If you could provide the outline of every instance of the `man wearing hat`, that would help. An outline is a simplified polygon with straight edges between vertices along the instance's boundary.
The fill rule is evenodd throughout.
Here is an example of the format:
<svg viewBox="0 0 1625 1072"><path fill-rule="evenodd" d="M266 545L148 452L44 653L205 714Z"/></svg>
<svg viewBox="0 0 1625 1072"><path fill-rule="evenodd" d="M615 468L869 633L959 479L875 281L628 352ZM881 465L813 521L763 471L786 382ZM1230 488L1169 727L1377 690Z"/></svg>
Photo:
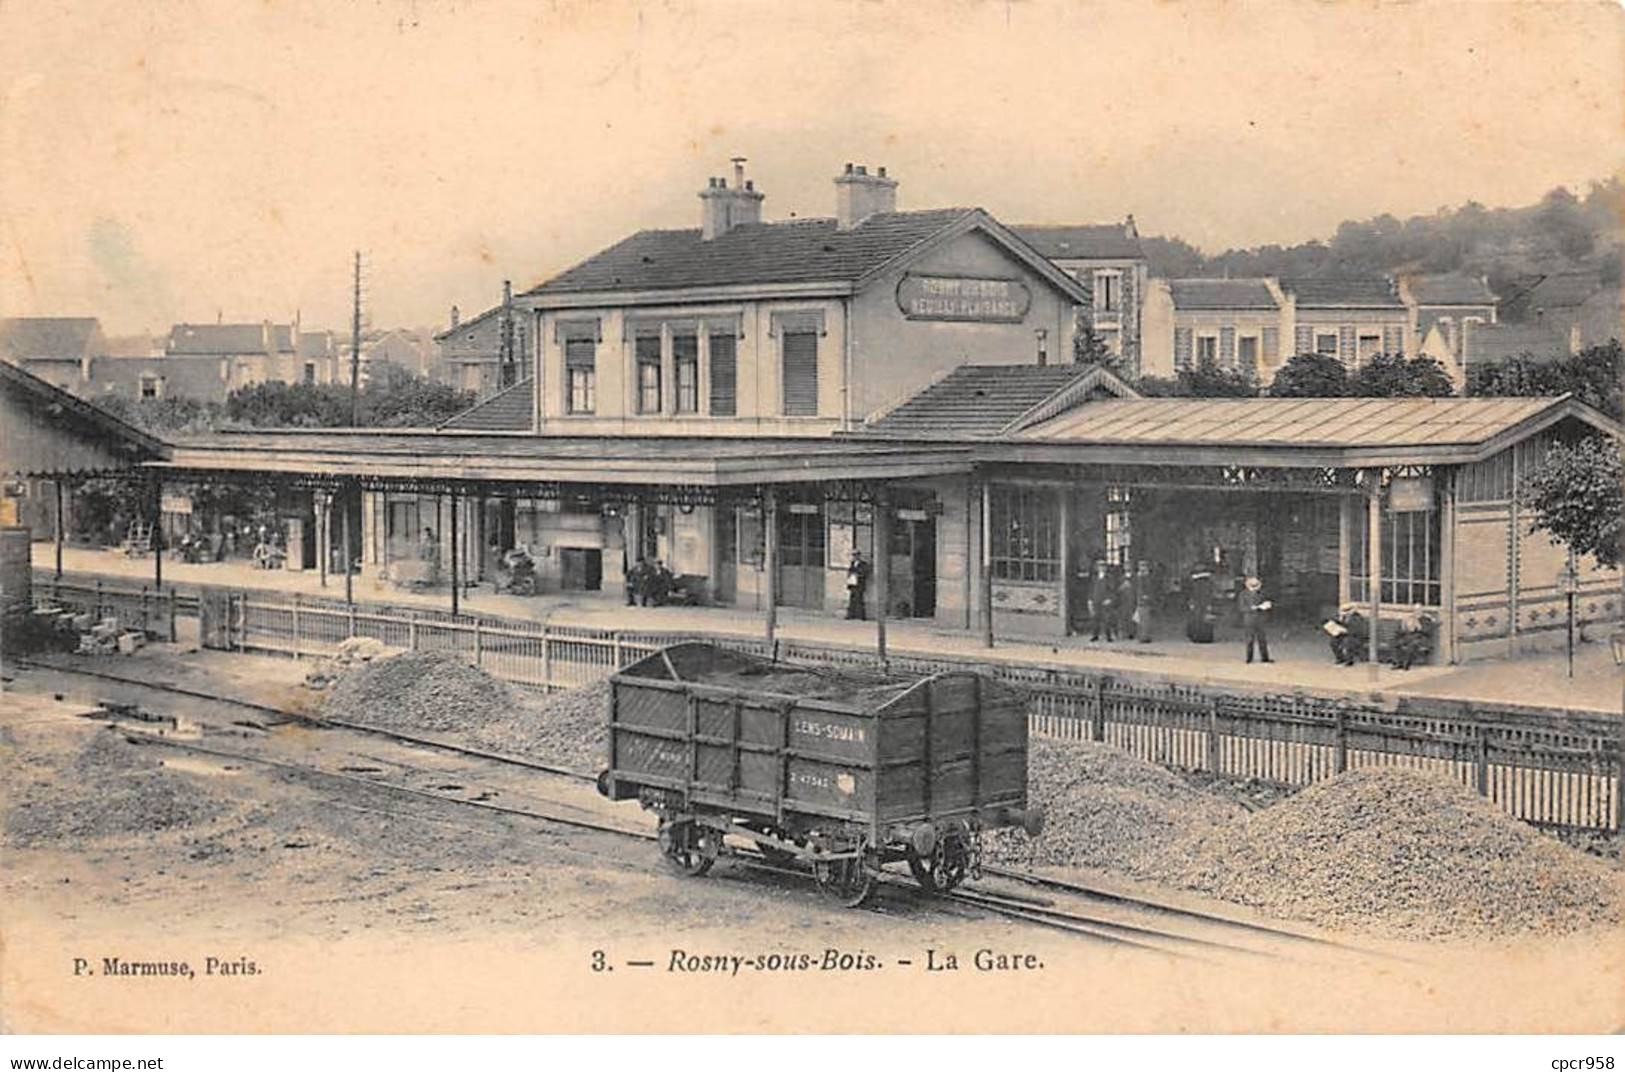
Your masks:
<svg viewBox="0 0 1625 1072"><path fill-rule="evenodd" d="M1242 612L1242 622L1246 638L1246 663L1253 663L1255 643L1262 663L1272 663L1268 648L1266 623L1267 614L1272 608L1272 602L1263 598L1261 580L1250 575L1246 579L1239 601Z"/></svg>

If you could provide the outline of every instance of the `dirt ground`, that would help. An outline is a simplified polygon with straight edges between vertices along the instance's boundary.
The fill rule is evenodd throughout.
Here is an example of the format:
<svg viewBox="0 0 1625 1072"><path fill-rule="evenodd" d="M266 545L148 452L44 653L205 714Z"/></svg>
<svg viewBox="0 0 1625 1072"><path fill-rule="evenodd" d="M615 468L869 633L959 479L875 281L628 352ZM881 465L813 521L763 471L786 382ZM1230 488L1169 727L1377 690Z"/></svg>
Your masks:
<svg viewBox="0 0 1625 1072"><path fill-rule="evenodd" d="M872 909L844 910L821 900L805 880L770 876L723 861L707 879L680 879L662 870L652 844L294 774L137 747L73 713L108 687L70 688L25 674L19 690L0 698L0 806L6 818L0 861L0 1029L23 1032L366 1031L1171 1031L1601 1031L1621 1027L1622 951L1617 940L1586 940L1490 951L1413 949L1357 968L1305 961L1172 960L884 895ZM134 964L185 964L191 974L109 975L106 957ZM978 949L1013 955L1020 968L977 970ZM160 830L145 817L161 795ZM733 974L733 956L759 962Z"/></svg>

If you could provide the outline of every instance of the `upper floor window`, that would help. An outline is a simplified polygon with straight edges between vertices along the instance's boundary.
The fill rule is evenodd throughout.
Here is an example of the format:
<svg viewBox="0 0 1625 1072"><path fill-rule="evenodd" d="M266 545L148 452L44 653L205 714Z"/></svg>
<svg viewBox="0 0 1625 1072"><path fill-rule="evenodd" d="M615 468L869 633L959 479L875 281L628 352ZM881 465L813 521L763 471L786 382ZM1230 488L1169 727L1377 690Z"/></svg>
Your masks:
<svg viewBox="0 0 1625 1072"><path fill-rule="evenodd" d="M143 399L159 399L162 394L162 378L154 374L141 374L139 381L139 397Z"/></svg>
<svg viewBox="0 0 1625 1072"><path fill-rule="evenodd" d="M675 380L675 412L693 414L699 412L699 366L698 335L683 333L672 335L672 345Z"/></svg>
<svg viewBox="0 0 1625 1072"><path fill-rule="evenodd" d="M1317 332L1315 336L1315 353L1322 355L1338 356L1338 335L1334 332Z"/></svg>
<svg viewBox="0 0 1625 1072"><path fill-rule="evenodd" d="M1242 369L1257 371L1259 356L1259 337L1252 335L1237 337L1237 363Z"/></svg>
<svg viewBox="0 0 1625 1072"><path fill-rule="evenodd" d="M1094 275L1094 309L1103 312L1119 312L1121 307L1121 274L1115 271L1096 271Z"/></svg>
<svg viewBox="0 0 1625 1072"><path fill-rule="evenodd" d="M637 412L641 414L659 414L662 409L662 363L661 340L658 335L646 335L635 338L635 353L637 393Z"/></svg>
<svg viewBox="0 0 1625 1072"><path fill-rule="evenodd" d="M317 368L315 362L305 362L303 369L303 382L308 385L314 385L317 381Z"/></svg>
<svg viewBox="0 0 1625 1072"><path fill-rule="evenodd" d="M1360 361L1364 361L1380 354L1383 349L1381 333L1363 333L1358 336L1357 349L1357 356Z"/></svg>
<svg viewBox="0 0 1625 1072"><path fill-rule="evenodd" d="M712 333L708 338L709 356L709 413L713 416L735 416L737 411L737 355L735 334L729 333Z"/></svg>
<svg viewBox="0 0 1625 1072"><path fill-rule="evenodd" d="M1203 335L1196 338L1196 351L1195 355L1197 364L1209 363L1216 364L1218 360L1218 337L1214 335Z"/></svg>
<svg viewBox="0 0 1625 1072"><path fill-rule="evenodd" d="M783 413L788 416L816 416L818 412L818 334L813 331L785 331L781 335L783 382Z"/></svg>
<svg viewBox="0 0 1625 1072"><path fill-rule="evenodd" d="M594 414L596 406L596 341L591 334L567 338L564 345L566 382L566 409L569 414Z"/></svg>

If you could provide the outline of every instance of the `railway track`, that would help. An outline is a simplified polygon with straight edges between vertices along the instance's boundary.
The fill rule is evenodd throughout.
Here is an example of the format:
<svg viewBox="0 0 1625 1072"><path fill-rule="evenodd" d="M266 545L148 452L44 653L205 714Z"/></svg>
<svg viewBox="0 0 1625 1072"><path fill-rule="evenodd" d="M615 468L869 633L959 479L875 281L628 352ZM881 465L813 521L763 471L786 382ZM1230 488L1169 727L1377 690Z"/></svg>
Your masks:
<svg viewBox="0 0 1625 1072"><path fill-rule="evenodd" d="M98 721L127 732L131 739L231 763L250 764L286 774L387 792L403 797L648 842L657 841L654 832L604 821L583 797L583 804L537 795L518 780L540 772L580 788L596 776L537 761L465 747L446 740L305 715L262 702L48 661L23 660L13 666L107 681L126 689L252 711L262 718L257 722L231 721L215 729L253 742L248 748L219 747L160 731L131 704L104 701ZM881 882L889 904L898 899L916 905L954 906L1106 945L1129 947L1170 956L1204 959L1219 956L1291 958L1313 953L1372 954L1369 950L1279 927L1217 915L1013 869L986 867L983 874L1006 887L967 886L947 893L929 894L903 878L889 875ZM290 724L326 729L391 743L395 754L355 752L333 747L327 764L312 763L309 741L302 744L300 761L255 746L273 740L275 727ZM729 857L755 871L803 874L768 862L753 851L733 849ZM484 772L420 763L423 751L485 767ZM1045 891L1043 896L1023 895L1010 885ZM499 803L495 796L522 803Z"/></svg>

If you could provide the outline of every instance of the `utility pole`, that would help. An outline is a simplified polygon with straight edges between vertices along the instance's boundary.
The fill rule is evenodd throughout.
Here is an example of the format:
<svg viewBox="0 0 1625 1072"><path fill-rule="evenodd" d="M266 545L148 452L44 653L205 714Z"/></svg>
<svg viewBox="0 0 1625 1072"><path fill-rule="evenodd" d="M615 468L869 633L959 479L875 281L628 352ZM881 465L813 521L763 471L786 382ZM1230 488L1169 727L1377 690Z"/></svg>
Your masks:
<svg viewBox="0 0 1625 1072"><path fill-rule="evenodd" d="M361 252L356 250L354 257L352 336L352 349L350 367L350 396L351 404L350 423L352 427L359 425L359 380L361 321Z"/></svg>

